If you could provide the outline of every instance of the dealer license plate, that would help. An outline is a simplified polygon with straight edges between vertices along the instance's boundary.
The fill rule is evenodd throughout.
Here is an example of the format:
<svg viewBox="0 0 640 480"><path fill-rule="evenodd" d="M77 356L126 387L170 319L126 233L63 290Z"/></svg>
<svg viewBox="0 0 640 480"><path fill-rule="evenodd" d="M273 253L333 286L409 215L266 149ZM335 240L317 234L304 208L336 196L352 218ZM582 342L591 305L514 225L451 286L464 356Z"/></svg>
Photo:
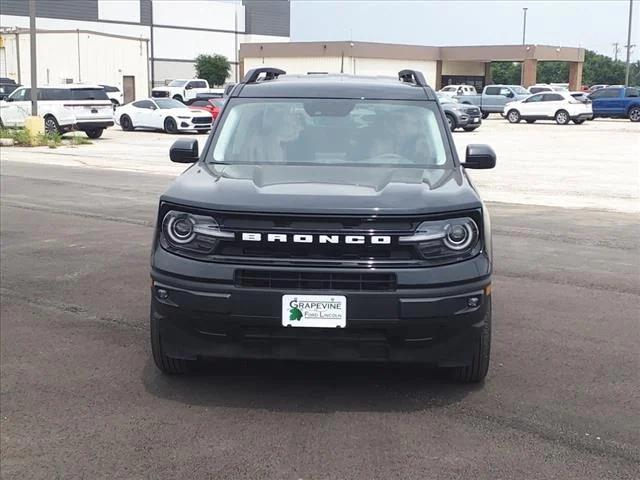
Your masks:
<svg viewBox="0 0 640 480"><path fill-rule="evenodd" d="M346 324L347 301L345 296L323 295L283 295L282 300L282 325L296 327L337 328L344 328Z"/></svg>

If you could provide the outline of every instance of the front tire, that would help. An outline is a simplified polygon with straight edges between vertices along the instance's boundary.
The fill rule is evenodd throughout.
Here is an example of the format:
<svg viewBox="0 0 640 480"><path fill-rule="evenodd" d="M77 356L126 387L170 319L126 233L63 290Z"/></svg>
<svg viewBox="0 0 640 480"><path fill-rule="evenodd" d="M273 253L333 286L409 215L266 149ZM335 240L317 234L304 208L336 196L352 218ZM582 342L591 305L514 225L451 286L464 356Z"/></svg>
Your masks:
<svg viewBox="0 0 640 480"><path fill-rule="evenodd" d="M100 138L102 136L104 129L100 128L94 128L96 129L91 129L85 130L85 133L89 138L94 139Z"/></svg>
<svg viewBox="0 0 640 480"><path fill-rule="evenodd" d="M183 97L180 95L176 95L172 97L173 99L178 101L182 103L184 103Z"/></svg>
<svg viewBox="0 0 640 480"><path fill-rule="evenodd" d="M507 113L507 118L510 123L519 123L521 119L521 115L520 114L517 110L513 109Z"/></svg>
<svg viewBox="0 0 640 480"><path fill-rule="evenodd" d="M630 121L635 122L640 122L640 106L634 106L629 110L629 114L628 114Z"/></svg>
<svg viewBox="0 0 640 480"><path fill-rule="evenodd" d="M475 383L482 382L485 378L488 372L490 361L491 333L491 321L492 315L491 300L489 296L487 299L488 302L487 311L484 318L484 324L474 349L470 366L454 368L451 373L454 380L465 383Z"/></svg>
<svg viewBox="0 0 640 480"><path fill-rule="evenodd" d="M562 125L566 125L569 123L570 119L569 113L565 110L559 110L555 115L555 120L557 124Z"/></svg>
<svg viewBox="0 0 640 480"><path fill-rule="evenodd" d="M178 132L178 130L176 122L173 118L170 117L164 120L164 128L165 132L170 134L174 134Z"/></svg>
<svg viewBox="0 0 640 480"><path fill-rule="evenodd" d="M120 118L120 125L123 131L133 131L134 127L131 118L127 115L122 115Z"/></svg>
<svg viewBox="0 0 640 480"><path fill-rule="evenodd" d="M487 112L482 112L482 119L486 119L488 118L490 114Z"/></svg>
<svg viewBox="0 0 640 480"><path fill-rule="evenodd" d="M61 133L59 125L55 117L51 115L44 116L44 129L46 134L50 135L55 134L59 134Z"/></svg>
<svg viewBox="0 0 640 480"><path fill-rule="evenodd" d="M160 331L160 319L154 314L152 309L150 316L150 323L151 345L152 353L155 364L160 371L166 374L173 375L178 375L188 373L191 364L188 360L171 358L164 353Z"/></svg>
<svg viewBox="0 0 640 480"><path fill-rule="evenodd" d="M446 113L445 114L445 115L450 131L452 131L452 132L457 128L457 124L456 120L453 115Z"/></svg>

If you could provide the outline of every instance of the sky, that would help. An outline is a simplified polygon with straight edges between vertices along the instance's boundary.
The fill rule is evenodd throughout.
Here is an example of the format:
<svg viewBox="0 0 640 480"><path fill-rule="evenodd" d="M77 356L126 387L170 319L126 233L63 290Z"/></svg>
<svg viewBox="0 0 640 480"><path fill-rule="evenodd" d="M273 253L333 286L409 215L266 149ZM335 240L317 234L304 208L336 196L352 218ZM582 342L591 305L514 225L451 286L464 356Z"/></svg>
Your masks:
<svg viewBox="0 0 640 480"><path fill-rule="evenodd" d="M612 43L619 42L619 58L626 59L626 52L629 0L555 0L551 1L453 0L445 1L425 0L291 0L291 41L319 41L346 40L431 45L436 46L522 44L523 7L527 7L526 43L588 48L613 57L615 48ZM632 61L640 59L640 0L634 0L631 44L638 45L631 52Z"/></svg>

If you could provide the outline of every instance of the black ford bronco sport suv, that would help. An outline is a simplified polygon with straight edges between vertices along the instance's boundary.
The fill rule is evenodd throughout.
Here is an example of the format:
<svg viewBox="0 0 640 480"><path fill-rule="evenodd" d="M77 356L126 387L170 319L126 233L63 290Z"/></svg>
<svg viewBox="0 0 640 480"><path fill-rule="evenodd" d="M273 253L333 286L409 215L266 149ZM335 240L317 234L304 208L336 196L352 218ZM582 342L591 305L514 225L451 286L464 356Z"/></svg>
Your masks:
<svg viewBox="0 0 640 480"><path fill-rule="evenodd" d="M289 76L274 67L251 70L232 90L200 155L196 139L177 140L169 152L173 162L194 163L161 195L151 261L152 293L150 322L153 358L160 371L173 374L186 372L194 360L205 357L221 357L412 362L450 368L456 380L479 382L487 375L490 354L492 253L489 214L464 169L494 168L496 159L492 148L482 145L468 145L464 162L459 161L445 117L435 95L419 71L401 70L398 79L326 75Z"/></svg>

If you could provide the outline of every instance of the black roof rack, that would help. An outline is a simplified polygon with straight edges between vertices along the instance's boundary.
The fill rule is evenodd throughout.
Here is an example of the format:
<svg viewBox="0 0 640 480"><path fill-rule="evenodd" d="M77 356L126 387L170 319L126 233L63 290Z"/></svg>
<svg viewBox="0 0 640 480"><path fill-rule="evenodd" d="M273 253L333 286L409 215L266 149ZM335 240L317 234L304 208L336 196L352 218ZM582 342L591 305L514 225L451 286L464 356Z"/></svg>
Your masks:
<svg viewBox="0 0 640 480"><path fill-rule="evenodd" d="M284 70L268 67L259 67L261 68L250 69L245 75L241 83L253 83L257 82L261 74L265 74L263 80L272 80L276 78L280 75L287 74Z"/></svg>
<svg viewBox="0 0 640 480"><path fill-rule="evenodd" d="M401 70L398 74L399 80L403 82L416 84L418 86L424 87L428 86L423 75L420 71L407 69Z"/></svg>

